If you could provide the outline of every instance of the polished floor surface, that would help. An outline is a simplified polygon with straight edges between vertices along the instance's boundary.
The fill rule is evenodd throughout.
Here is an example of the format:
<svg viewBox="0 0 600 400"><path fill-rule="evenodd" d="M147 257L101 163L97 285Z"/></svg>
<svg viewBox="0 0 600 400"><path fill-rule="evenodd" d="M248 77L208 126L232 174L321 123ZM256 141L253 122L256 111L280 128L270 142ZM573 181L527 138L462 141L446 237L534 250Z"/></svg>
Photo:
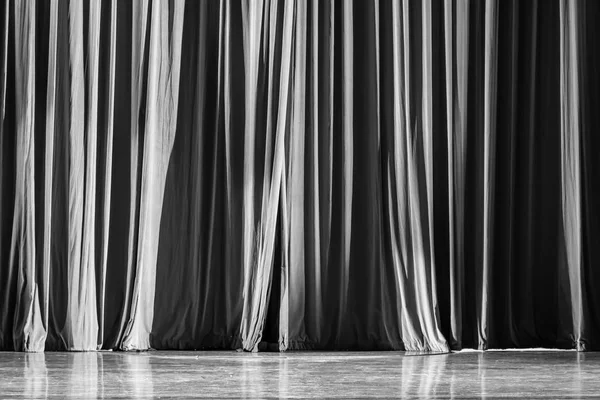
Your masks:
<svg viewBox="0 0 600 400"><path fill-rule="evenodd" d="M486 397L557 398L600 397L600 353L578 353L569 351L523 352L466 352L436 355L412 355L399 352L305 352L273 353L201 352L172 352L134 353L110 352L88 353L22 353L0 352L0 398L134 398L138 397L289 398L332 398L336 397L373 398L381 397L432 398Z"/></svg>

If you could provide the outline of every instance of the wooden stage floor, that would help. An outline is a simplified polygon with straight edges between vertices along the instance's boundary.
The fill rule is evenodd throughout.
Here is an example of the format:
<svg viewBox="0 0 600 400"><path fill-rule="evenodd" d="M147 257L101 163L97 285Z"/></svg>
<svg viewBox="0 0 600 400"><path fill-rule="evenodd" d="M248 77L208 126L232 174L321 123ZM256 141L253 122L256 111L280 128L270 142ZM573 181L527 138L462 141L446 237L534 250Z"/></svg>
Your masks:
<svg viewBox="0 0 600 400"><path fill-rule="evenodd" d="M150 397L275 398L332 398L336 397L373 398L381 397L432 398L486 397L561 398L600 397L600 353L578 353L570 351L484 352L464 352L436 355L411 355L400 352L305 352L267 353L151 351L140 353L107 352L89 353L24 353L0 352L0 398L120 398Z"/></svg>

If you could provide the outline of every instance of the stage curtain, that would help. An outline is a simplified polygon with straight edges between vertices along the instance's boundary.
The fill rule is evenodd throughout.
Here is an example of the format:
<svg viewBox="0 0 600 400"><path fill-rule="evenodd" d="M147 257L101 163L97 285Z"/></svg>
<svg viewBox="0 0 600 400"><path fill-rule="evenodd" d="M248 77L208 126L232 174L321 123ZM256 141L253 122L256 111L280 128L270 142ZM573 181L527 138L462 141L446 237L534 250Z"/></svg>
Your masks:
<svg viewBox="0 0 600 400"><path fill-rule="evenodd" d="M465 348L552 347L600 350L600 213L595 209L600 198L599 33L600 2L592 0L380 0L104 0L5 0L0 8L0 349L26 351L60 350L233 349L255 350L336 349L385 349L438 352Z"/></svg>

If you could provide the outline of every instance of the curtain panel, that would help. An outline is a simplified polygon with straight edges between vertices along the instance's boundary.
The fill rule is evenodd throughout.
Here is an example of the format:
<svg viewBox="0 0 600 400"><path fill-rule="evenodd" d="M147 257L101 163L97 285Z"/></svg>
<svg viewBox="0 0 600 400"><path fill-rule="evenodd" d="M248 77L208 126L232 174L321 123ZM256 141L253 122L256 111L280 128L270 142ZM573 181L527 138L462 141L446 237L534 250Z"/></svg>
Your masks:
<svg viewBox="0 0 600 400"><path fill-rule="evenodd" d="M266 349L387 349L440 352L464 348L550 347L600 350L600 214L594 209L600 197L599 77L600 1L588 0L418 0L130 0L5 0L0 15L0 349L22 351L119 349L123 350L241 348L250 351Z"/></svg>

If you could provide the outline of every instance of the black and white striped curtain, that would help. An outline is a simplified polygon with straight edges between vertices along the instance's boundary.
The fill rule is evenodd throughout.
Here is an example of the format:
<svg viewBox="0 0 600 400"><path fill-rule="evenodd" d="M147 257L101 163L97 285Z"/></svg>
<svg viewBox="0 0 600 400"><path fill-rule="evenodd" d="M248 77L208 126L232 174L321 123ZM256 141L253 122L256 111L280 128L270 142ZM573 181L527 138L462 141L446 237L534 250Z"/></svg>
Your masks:
<svg viewBox="0 0 600 400"><path fill-rule="evenodd" d="M262 348L270 343L279 349L398 349L436 352L462 348L533 347L600 349L600 144L599 83L600 1L592 0L213 0L5 0L0 11L0 349L42 350Z"/></svg>

